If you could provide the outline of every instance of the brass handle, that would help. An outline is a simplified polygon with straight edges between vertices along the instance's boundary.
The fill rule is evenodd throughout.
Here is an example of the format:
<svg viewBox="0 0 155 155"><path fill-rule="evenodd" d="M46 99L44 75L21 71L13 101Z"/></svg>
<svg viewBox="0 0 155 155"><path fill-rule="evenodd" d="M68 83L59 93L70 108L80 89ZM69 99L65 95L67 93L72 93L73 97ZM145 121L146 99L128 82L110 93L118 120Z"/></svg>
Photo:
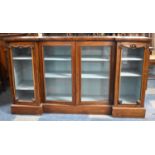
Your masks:
<svg viewBox="0 0 155 155"><path fill-rule="evenodd" d="M136 44L131 44L130 47L132 48L136 48Z"/></svg>

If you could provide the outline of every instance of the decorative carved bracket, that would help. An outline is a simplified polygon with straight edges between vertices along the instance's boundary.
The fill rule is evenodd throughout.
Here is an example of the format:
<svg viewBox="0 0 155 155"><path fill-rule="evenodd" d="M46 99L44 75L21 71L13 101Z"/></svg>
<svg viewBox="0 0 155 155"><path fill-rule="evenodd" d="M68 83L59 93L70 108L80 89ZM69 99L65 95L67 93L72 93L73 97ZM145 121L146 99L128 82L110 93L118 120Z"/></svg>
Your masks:
<svg viewBox="0 0 155 155"><path fill-rule="evenodd" d="M122 44L118 47L123 48L123 47L126 48L133 48L131 49L140 48L146 48L146 45L142 45L134 44L128 44L124 45L126 44Z"/></svg>
<svg viewBox="0 0 155 155"><path fill-rule="evenodd" d="M19 45L10 45L8 46L9 50L11 48L29 48L34 49L34 45L21 45L17 44Z"/></svg>

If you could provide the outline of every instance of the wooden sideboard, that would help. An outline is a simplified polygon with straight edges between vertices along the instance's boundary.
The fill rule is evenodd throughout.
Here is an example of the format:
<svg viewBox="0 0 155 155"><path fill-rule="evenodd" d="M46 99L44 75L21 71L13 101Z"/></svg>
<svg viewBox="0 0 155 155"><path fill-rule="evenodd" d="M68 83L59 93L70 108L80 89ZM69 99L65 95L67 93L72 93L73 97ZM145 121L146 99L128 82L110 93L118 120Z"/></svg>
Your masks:
<svg viewBox="0 0 155 155"><path fill-rule="evenodd" d="M149 48L150 38L144 37L124 37L84 36L70 37L72 36L65 37L61 36L57 37L28 37L13 37L5 38L6 43L9 55L9 73L13 104L11 106L12 113L21 114L40 114L44 112L73 113L105 114L112 115L115 117L145 117L144 99L147 82L149 58Z"/></svg>

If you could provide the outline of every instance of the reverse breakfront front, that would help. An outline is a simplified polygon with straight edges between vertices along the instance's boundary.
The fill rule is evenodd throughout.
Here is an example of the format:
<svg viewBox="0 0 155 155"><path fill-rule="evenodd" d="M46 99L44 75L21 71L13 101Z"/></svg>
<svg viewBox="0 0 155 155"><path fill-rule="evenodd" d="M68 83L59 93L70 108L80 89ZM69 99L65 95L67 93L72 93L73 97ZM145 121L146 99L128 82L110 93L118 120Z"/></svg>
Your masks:
<svg viewBox="0 0 155 155"><path fill-rule="evenodd" d="M13 96L12 113L29 114L40 114L43 112L79 113L104 114L112 114L113 116L126 117L145 117L144 101L146 86L149 53L148 52L148 48L149 38L107 37L28 37L15 37L6 39L9 49L10 79L11 88Z"/></svg>

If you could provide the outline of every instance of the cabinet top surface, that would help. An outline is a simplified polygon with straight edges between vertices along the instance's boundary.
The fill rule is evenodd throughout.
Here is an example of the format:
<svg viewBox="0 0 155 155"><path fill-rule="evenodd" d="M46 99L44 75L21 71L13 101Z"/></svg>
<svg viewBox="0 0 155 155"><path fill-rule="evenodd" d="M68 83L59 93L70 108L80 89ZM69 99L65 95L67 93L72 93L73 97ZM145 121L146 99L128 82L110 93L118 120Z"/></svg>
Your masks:
<svg viewBox="0 0 155 155"><path fill-rule="evenodd" d="M18 42L23 41L138 41L147 42L151 41L151 38L138 36L133 37L135 36L50 36L52 37L46 36L41 36L43 37L35 36L20 36L16 37L7 37L3 39L8 42L20 41Z"/></svg>
<svg viewBox="0 0 155 155"><path fill-rule="evenodd" d="M3 39L5 37L12 37L23 36L27 34L25 33L0 33L0 39Z"/></svg>

